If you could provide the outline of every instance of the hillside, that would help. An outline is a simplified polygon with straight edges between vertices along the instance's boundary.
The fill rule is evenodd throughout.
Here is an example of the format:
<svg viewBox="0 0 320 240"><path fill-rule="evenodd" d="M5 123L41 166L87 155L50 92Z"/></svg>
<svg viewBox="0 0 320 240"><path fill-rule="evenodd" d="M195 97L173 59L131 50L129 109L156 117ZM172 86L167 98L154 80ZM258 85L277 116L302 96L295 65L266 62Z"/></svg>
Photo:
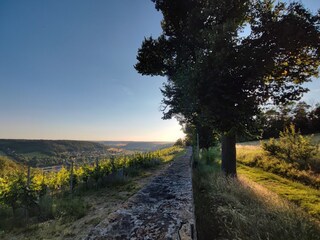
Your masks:
<svg viewBox="0 0 320 240"><path fill-rule="evenodd" d="M141 152L148 151L152 151L164 148L169 147L173 145L173 142L152 142L124 141L102 141L98 143L100 143L105 145L111 148L119 148L130 151L143 151Z"/></svg>
<svg viewBox="0 0 320 240"><path fill-rule="evenodd" d="M106 148L100 144L95 142L85 141L58 140L0 140L0 151L5 152L12 151L23 154L23 153L38 152L44 154L51 155L55 155L62 152L71 152L88 151L103 150Z"/></svg>
<svg viewBox="0 0 320 240"><path fill-rule="evenodd" d="M21 172L16 172L0 178L0 239L92 239L85 237L101 222L108 218L109 214L114 213L123 206L127 205L126 201L130 198L141 188L148 185L155 176L156 182L150 188L144 188L155 196L161 208L165 204L166 211L161 211L165 218L169 210L171 215L179 211L183 211L187 208L181 205L191 206L191 181L185 181L185 177L181 177L182 171L188 175L188 156L180 158L187 153L183 148L172 147L158 151L136 154L129 156L118 156L112 160L108 159L100 161L98 166L94 164L74 167L73 170L64 168L57 172L43 172L31 168L30 184L27 188L26 168ZM156 227L163 226L162 222L154 218ZM70 193L70 180L71 175L76 180L72 182L72 194ZM177 184L186 186L181 196L181 189ZM166 193L162 193L164 188L172 189ZM149 211L148 220L155 214ZM174 227L179 230L180 221ZM174 191L180 197L173 197ZM173 203L168 206L168 199ZM161 181L156 177L162 175ZM178 175L172 172L180 171ZM168 230L173 229L170 224ZM148 205L149 195L146 200ZM175 158L177 163L172 162ZM189 157L192 152L189 150ZM188 189L187 197L185 194Z"/></svg>
<svg viewBox="0 0 320 240"><path fill-rule="evenodd" d="M29 164L30 166L37 167L62 164L72 156L76 156L76 161L83 161L88 160L89 157L97 157L103 156L108 154L107 147L99 143L95 142L84 141L54 140L14 140L2 139L0 142L0 155L8 156L17 162L25 164Z"/></svg>
<svg viewBox="0 0 320 240"><path fill-rule="evenodd" d="M152 151L172 146L174 144L170 142L143 142L121 141L103 141L99 142L89 141L59 140L20 140L0 139L0 156L7 156L19 163L27 164L33 167L43 167L64 164L69 161L71 157L78 163L82 163L94 161L97 158L102 159L111 155L127 155L136 152L141 152Z"/></svg>

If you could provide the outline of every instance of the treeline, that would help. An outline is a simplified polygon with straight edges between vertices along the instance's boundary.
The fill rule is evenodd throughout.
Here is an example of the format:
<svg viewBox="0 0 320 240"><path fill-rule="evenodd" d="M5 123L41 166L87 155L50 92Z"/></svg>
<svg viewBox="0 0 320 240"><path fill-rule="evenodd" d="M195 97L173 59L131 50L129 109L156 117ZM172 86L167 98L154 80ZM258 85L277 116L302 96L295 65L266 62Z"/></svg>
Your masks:
<svg viewBox="0 0 320 240"><path fill-rule="evenodd" d="M254 120L251 124L248 131L241 132L237 137L237 141L241 142L273 138L278 138L280 133L286 128L293 124L297 131L304 135L311 134L320 133L320 102L312 106L303 101L300 102L291 102L288 104L278 106L274 106L263 109L257 114ZM208 127L197 127L191 124L185 124L183 130L186 135L184 142L185 145L195 145L197 142L197 136L198 134L199 145L205 148L215 145L221 139L221 134Z"/></svg>
<svg viewBox="0 0 320 240"><path fill-rule="evenodd" d="M73 194L79 191L90 189L96 189L103 187L107 184L116 180L120 177L122 179L126 176L137 174L141 169L150 167L172 159L175 154L182 150L180 147L172 147L148 153L139 153L132 155L102 160L91 165L87 164L82 166L74 166L74 168L72 163L69 168L63 167L59 172L50 172L46 173L37 169L32 169L28 171L25 169L19 169L15 171L3 169L0 179L0 215L2 219L0 222L0 229L6 219L10 219L34 217L41 219L53 218L52 206L54 198L59 198L67 194ZM74 213L70 212L71 216Z"/></svg>
<svg viewBox="0 0 320 240"><path fill-rule="evenodd" d="M259 117L258 125L258 129L262 130L262 138L267 139L273 137L279 137L279 133L291 124L295 125L296 129L297 129L303 134L320 133L320 102L313 107L309 105L306 102L302 101L301 102L288 104L277 107L273 107L262 111Z"/></svg>

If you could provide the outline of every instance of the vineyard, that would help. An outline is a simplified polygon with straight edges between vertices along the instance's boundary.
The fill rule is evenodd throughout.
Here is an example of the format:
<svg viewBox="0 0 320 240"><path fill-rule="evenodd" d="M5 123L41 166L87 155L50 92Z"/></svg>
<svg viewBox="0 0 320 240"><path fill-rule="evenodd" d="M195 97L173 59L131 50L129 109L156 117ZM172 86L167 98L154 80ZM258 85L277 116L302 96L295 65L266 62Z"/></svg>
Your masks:
<svg viewBox="0 0 320 240"><path fill-rule="evenodd" d="M63 167L58 171L45 172L39 169L18 168L14 171L11 167L9 170L3 169L0 174L0 228L7 228L10 223L19 218L28 221L28 219L36 219L40 221L69 214L73 215L74 209L69 212L66 212L65 202L59 205L64 198L71 202L76 200L72 196L87 190L98 189L107 185L130 178L130 176L136 175L142 170L172 160L174 156L184 149L177 147L172 147L152 152L140 153L127 156L122 156L101 160L94 163L80 166L76 166L71 162L69 166ZM81 218L81 214L77 216Z"/></svg>

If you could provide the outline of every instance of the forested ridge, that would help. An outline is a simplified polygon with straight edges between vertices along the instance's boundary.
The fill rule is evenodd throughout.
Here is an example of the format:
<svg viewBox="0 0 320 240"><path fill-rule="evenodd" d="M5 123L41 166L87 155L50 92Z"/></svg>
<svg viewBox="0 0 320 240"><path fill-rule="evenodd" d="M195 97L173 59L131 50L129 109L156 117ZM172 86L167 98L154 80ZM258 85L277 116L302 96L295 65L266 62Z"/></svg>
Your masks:
<svg viewBox="0 0 320 240"><path fill-rule="evenodd" d="M0 151L5 152L9 150L13 151L17 153L22 153L39 152L45 154L51 155L55 155L64 152L72 152L87 151L100 150L104 150L105 148L104 146L98 143L90 141L83 141L61 140L30 140L0 139Z"/></svg>

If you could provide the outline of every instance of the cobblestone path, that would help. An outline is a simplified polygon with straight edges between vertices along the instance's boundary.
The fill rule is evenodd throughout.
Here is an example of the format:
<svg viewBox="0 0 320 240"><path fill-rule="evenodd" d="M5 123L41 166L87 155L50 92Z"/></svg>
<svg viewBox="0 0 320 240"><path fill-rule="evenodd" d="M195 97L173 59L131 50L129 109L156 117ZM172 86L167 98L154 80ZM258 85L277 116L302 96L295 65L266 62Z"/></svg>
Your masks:
<svg viewBox="0 0 320 240"><path fill-rule="evenodd" d="M191 152L191 148L188 148L186 154L174 160L168 168L161 174L153 178L149 184L148 184L133 196L119 209L115 212L110 214L107 219L104 220L95 227L86 238L87 240L96 239L104 239L108 240L115 239L123 240L128 239L142 239L146 240L153 239L193 239L194 231L193 201L192 196L192 186L190 162Z"/></svg>

